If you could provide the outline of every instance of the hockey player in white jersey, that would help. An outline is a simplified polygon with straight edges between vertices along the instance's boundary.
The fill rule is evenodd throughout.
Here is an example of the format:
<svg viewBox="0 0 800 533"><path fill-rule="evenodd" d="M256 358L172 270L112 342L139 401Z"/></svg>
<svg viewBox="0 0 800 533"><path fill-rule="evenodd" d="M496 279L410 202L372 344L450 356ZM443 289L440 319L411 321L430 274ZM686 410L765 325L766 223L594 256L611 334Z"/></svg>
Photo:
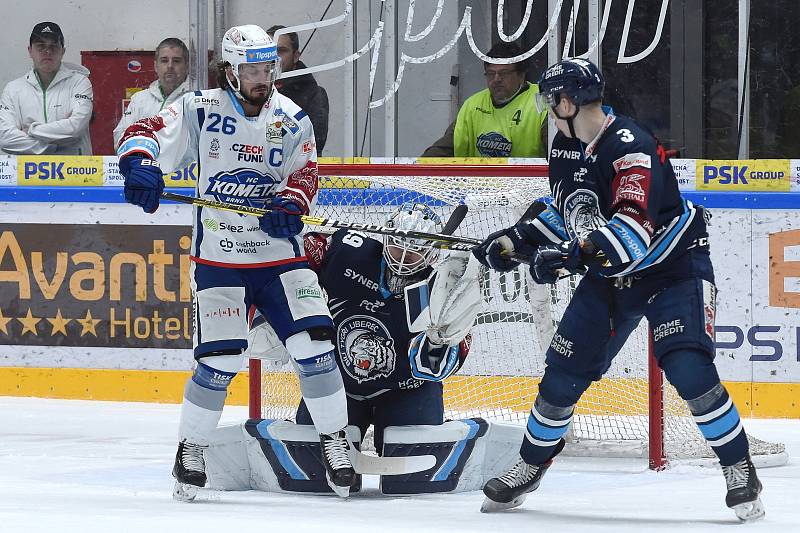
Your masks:
<svg viewBox="0 0 800 533"><path fill-rule="evenodd" d="M199 162L196 195L204 198L270 210L262 218L194 206L191 276L194 296L194 355L197 367L186 385L179 428L179 444L173 474L176 479L175 498L190 501L207 481L203 453L210 434L217 426L231 380L242 367L248 332L248 313L255 307L266 317L292 357L305 401L319 435L328 484L341 496L347 495L355 477L344 429L347 423L346 398L332 343L333 325L314 271L308 268L302 241L303 224L299 215L309 214L316 202L318 183L315 142L312 125L305 112L274 88L280 64L276 45L263 29L252 24L229 29L224 35L218 75L219 89L191 92L155 116L134 123L123 133L118 149L120 171L125 178L125 199L149 213L156 211L164 184L162 173L179 169L195 160Z"/></svg>

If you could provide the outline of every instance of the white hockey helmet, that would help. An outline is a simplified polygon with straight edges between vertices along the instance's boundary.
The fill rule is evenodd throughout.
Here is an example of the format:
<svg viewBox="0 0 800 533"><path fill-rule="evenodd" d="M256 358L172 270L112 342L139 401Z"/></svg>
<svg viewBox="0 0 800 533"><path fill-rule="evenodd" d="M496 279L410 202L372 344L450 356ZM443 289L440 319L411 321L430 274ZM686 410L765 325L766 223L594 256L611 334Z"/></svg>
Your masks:
<svg viewBox="0 0 800 533"><path fill-rule="evenodd" d="M242 78L246 81L265 82L272 86L279 77L281 72L277 46L273 39L260 27L256 25L234 26L225 32L222 42L222 62L230 64L236 82L235 86L229 79L229 85L239 99L246 100L240 92ZM266 68L258 69L253 69L250 65L267 63Z"/></svg>
<svg viewBox="0 0 800 533"><path fill-rule="evenodd" d="M435 261L439 253L439 249L432 247L432 241L385 235L383 239L384 243L383 256L390 273L403 278L410 278L424 270ZM441 218L429 207L420 203L406 202L387 220L387 226L392 228L430 233L437 233L441 231ZM403 288L398 285L405 283L389 283L389 287L394 293ZM403 280L406 284L410 280ZM387 281L392 281L390 276Z"/></svg>

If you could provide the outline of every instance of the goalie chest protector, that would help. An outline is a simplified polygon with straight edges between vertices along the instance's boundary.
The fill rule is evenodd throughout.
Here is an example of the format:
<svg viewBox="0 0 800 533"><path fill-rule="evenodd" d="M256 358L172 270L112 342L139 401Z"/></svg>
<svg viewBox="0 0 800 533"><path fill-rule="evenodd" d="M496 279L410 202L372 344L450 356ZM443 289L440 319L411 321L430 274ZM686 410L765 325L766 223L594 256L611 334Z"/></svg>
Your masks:
<svg viewBox="0 0 800 533"><path fill-rule="evenodd" d="M339 230L332 236L319 273L320 283L327 293L335 328L334 342L342 375L349 393L367 395L386 389L413 389L420 386L425 382L412 377L408 359L408 346L412 335L408 330L403 297L390 295L382 282L382 275L385 264L382 257L383 244L363 233Z"/></svg>

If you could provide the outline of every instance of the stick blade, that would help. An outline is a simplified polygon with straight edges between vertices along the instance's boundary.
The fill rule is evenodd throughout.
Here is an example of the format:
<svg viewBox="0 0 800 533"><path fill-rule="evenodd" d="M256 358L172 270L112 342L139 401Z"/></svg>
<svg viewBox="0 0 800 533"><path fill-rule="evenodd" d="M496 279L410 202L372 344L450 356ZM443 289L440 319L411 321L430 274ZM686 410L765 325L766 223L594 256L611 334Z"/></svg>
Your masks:
<svg viewBox="0 0 800 533"><path fill-rule="evenodd" d="M442 231L442 234L452 235L462 222L468 213L468 206L464 204L458 204L453 211L446 223Z"/></svg>
<svg viewBox="0 0 800 533"><path fill-rule="evenodd" d="M432 455L409 456L403 457L382 457L356 452L354 464L354 469L361 474L384 475L400 475L413 473L428 470L434 467L436 463L436 458Z"/></svg>

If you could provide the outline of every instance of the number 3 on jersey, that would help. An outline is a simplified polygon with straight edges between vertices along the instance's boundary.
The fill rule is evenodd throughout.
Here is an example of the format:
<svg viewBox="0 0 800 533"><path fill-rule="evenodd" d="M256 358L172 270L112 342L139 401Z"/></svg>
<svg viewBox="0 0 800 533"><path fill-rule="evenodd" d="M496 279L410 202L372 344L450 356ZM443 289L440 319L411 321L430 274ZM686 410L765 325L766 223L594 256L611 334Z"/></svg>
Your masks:
<svg viewBox="0 0 800 533"><path fill-rule="evenodd" d="M618 130L616 133L620 136L620 140L623 142L629 143L635 140L634 136L630 130L626 128L625 128Z"/></svg>

